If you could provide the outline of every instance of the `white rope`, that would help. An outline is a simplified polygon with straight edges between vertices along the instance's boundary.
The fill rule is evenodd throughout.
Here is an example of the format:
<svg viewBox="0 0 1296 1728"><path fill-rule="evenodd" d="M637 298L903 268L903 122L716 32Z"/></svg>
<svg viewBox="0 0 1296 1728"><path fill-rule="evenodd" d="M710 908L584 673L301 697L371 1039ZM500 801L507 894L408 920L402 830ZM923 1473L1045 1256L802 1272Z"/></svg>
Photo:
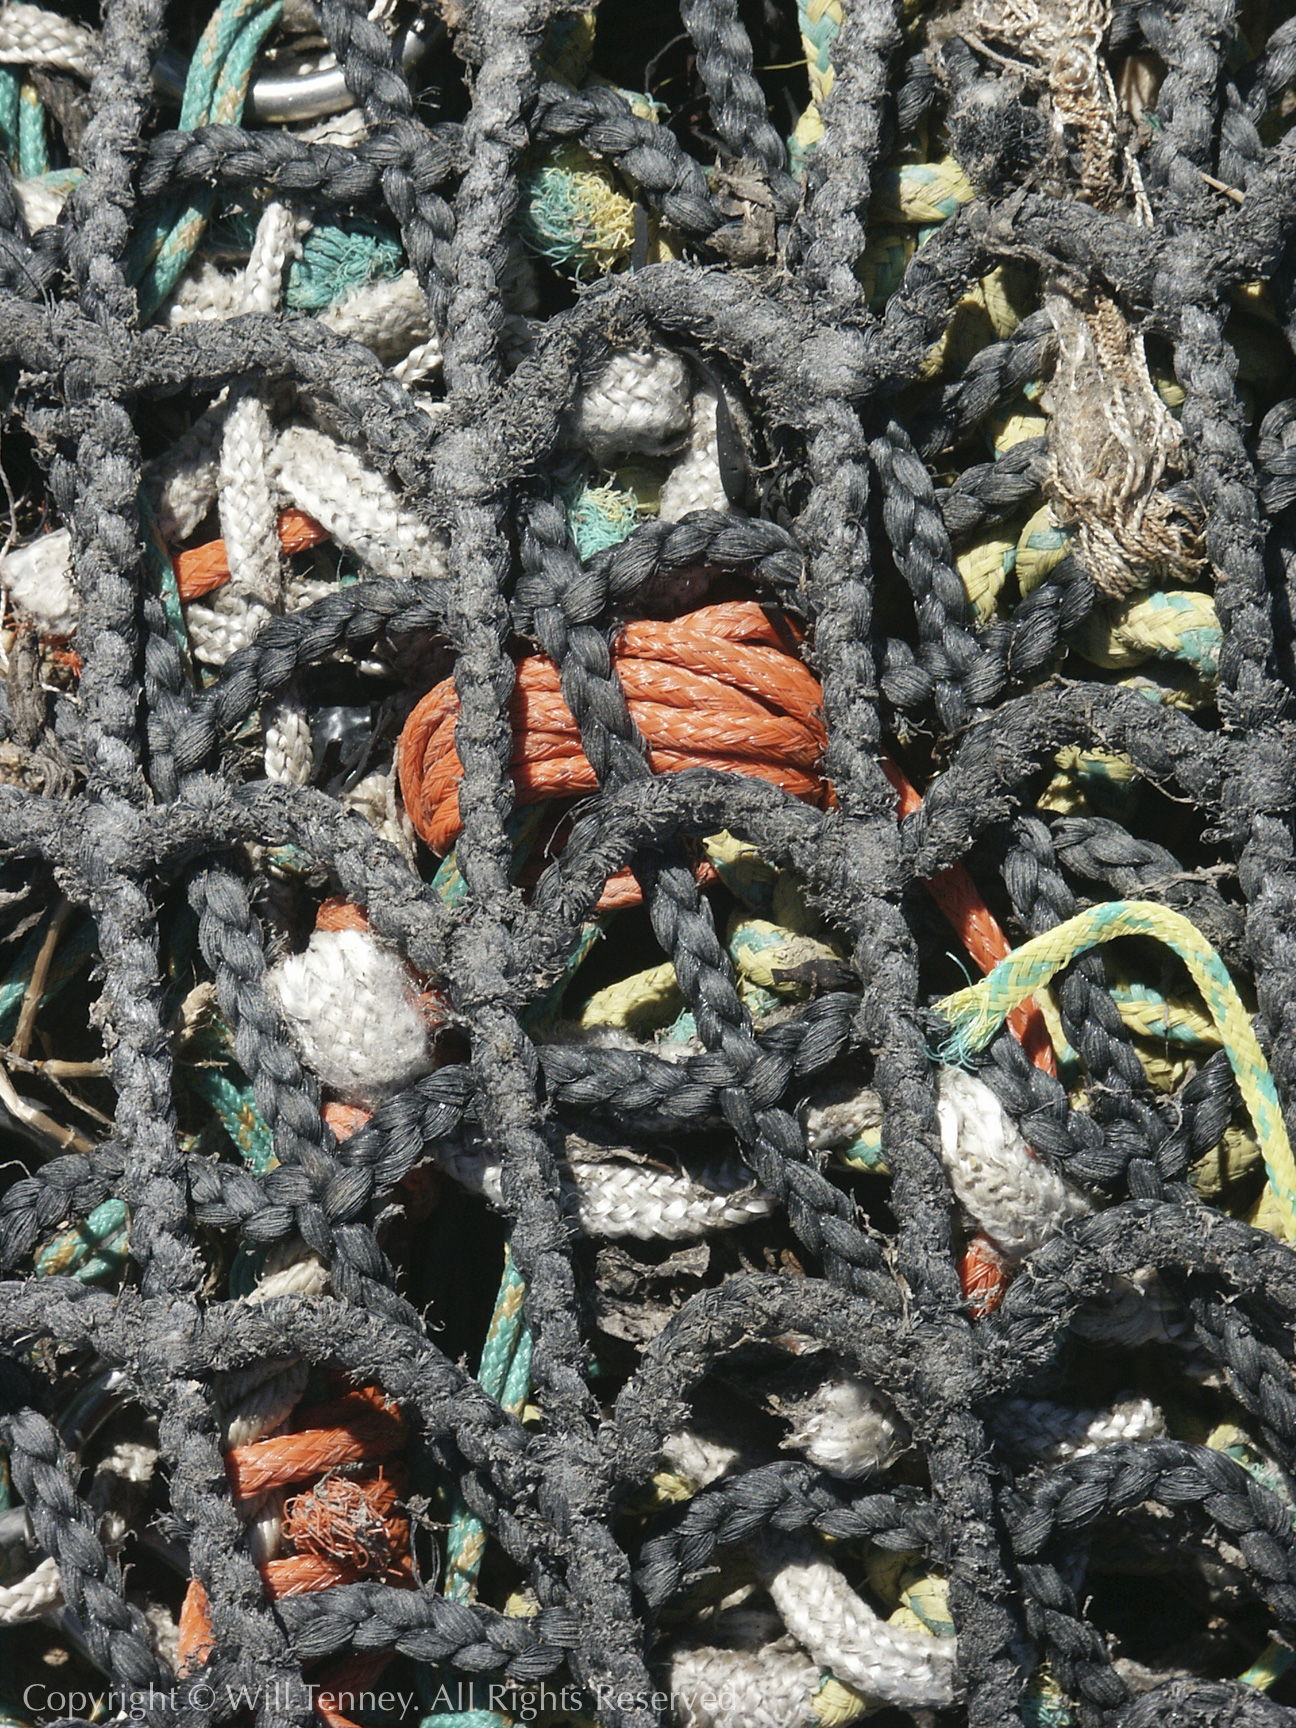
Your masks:
<svg viewBox="0 0 1296 1728"><path fill-rule="evenodd" d="M231 405L224 392L167 451L146 469L145 477L157 515L160 532L168 545L178 544L193 534L216 501L225 424Z"/></svg>
<svg viewBox="0 0 1296 1728"><path fill-rule="evenodd" d="M431 1032L419 1005L412 979L401 958L366 931L314 931L305 950L282 961L266 973L266 984L284 1015L305 1062L325 1085L354 1102L374 1102L410 1084L433 1067Z"/></svg>
<svg viewBox="0 0 1296 1728"><path fill-rule="evenodd" d="M989 1422L996 1438L1010 1450L1042 1463L1055 1464L1086 1455L1109 1445L1161 1437L1166 1433L1165 1417L1149 1398L1131 1395L1104 1410L1071 1408L1045 1400L1009 1398L996 1403Z"/></svg>
<svg viewBox="0 0 1296 1728"><path fill-rule="evenodd" d="M321 311L320 322L335 333L362 344L387 366L393 366L421 347L433 347L439 364L440 348L431 324L426 297L414 272L407 269L394 279L358 285L345 299Z"/></svg>
<svg viewBox="0 0 1296 1728"><path fill-rule="evenodd" d="M1154 1269L1143 1268L1128 1276L1113 1276L1105 1293L1084 1303L1071 1320L1071 1331L1090 1342L1109 1347L1135 1348L1146 1343L1179 1343L1193 1336L1191 1322L1160 1280Z"/></svg>
<svg viewBox="0 0 1296 1728"><path fill-rule="evenodd" d="M15 177L13 185L24 223L31 235L57 222L72 189L71 181L54 182L38 177Z"/></svg>
<svg viewBox="0 0 1296 1728"><path fill-rule="evenodd" d="M883 1113L880 1097L870 1088L861 1088L844 1079L824 1088L804 1111L804 1123L808 1149L815 1154L824 1155L842 1150L866 1133L873 1134L880 1131Z"/></svg>
<svg viewBox="0 0 1296 1728"><path fill-rule="evenodd" d="M275 435L262 386L255 384L233 389L224 423L218 479L218 504L230 579L212 604L191 603L185 616L195 658L219 666L237 649L253 639L268 616L282 603L281 558L278 537L278 510L267 469ZM297 249L303 221L283 203L271 202L263 212L239 287L239 311L247 313L270 313L279 307L287 264Z"/></svg>
<svg viewBox="0 0 1296 1728"><path fill-rule="evenodd" d="M269 609L281 599L280 556L277 531L278 513L267 475L268 455L274 440L269 414L256 386L237 393L226 420L219 479L220 522L230 571L229 591Z"/></svg>
<svg viewBox="0 0 1296 1728"><path fill-rule="evenodd" d="M89 81L100 59L100 43L96 32L34 5L10 0L0 8L0 63L35 65L68 72Z"/></svg>
<svg viewBox="0 0 1296 1728"><path fill-rule="evenodd" d="M45 1557L22 1578L11 1584L0 1586L0 1624L14 1625L35 1619L62 1602L61 1579L57 1562L51 1557Z"/></svg>
<svg viewBox="0 0 1296 1728"><path fill-rule="evenodd" d="M733 509L722 483L716 425L718 398L710 388L698 389L692 405L690 436L687 448L674 465L661 488L659 514L662 521L673 522L694 511L711 510L729 514Z"/></svg>
<svg viewBox="0 0 1296 1728"><path fill-rule="evenodd" d="M753 1651L697 1646L675 1651L671 1660L670 1685L676 1721L682 1728L809 1728L813 1721L812 1700L822 1678L819 1670L800 1650L772 1645Z"/></svg>
<svg viewBox="0 0 1296 1728"><path fill-rule="evenodd" d="M340 794L339 801L345 808L361 816L412 865L415 859L414 832L401 802L396 795L396 775L393 765L374 771Z"/></svg>
<svg viewBox="0 0 1296 1728"><path fill-rule="evenodd" d="M626 454L655 455L677 447L690 429L691 380L686 363L673 353L638 350L612 356L591 386L580 395L571 414L571 436L584 445L597 463L605 465Z"/></svg>
<svg viewBox="0 0 1296 1728"><path fill-rule="evenodd" d="M305 703L294 687L289 686L263 707L265 778L279 784L308 785L312 777L314 764L312 738Z"/></svg>
<svg viewBox="0 0 1296 1728"><path fill-rule="evenodd" d="M685 1481L695 1493L724 1476L742 1456L739 1450L722 1442L712 1440L691 1430L683 1430L666 1438L661 1447L661 1468Z"/></svg>
<svg viewBox="0 0 1296 1728"><path fill-rule="evenodd" d="M910 1708L939 1708L954 1702L955 1638L941 1638L885 1622L859 1597L839 1571L807 1539L771 1537L754 1556L772 1598L790 1632L818 1666L874 1701Z"/></svg>
<svg viewBox="0 0 1296 1728"><path fill-rule="evenodd" d="M197 256L182 272L166 302L156 313L155 322L162 327L174 329L193 322L222 320L238 315L242 309L242 275L223 271L209 259Z"/></svg>
<svg viewBox="0 0 1296 1728"><path fill-rule="evenodd" d="M246 1370L239 1374L223 1374L217 1377L215 1390L221 1414L221 1450L252 1443L273 1433L288 1419L304 1391L309 1375L309 1366L304 1360L255 1365L262 1372L259 1377L245 1380Z"/></svg>
<svg viewBox="0 0 1296 1728"><path fill-rule="evenodd" d="M269 457L268 472L281 498L315 518L340 548L355 554L375 576L403 579L440 579L448 573L448 543L433 534L425 522L401 504L385 478L363 464L353 450L307 425L292 425L282 430Z"/></svg>
<svg viewBox="0 0 1296 1728"><path fill-rule="evenodd" d="M11 551L0 560L0 585L6 590L15 609L35 619L45 633L71 634L75 628L78 610L78 600L71 578L71 541L68 529L58 529L22 547Z"/></svg>
<svg viewBox="0 0 1296 1728"><path fill-rule="evenodd" d="M643 1240L692 1240L714 1229L734 1228L771 1214L777 1204L753 1184L749 1169L735 1158L710 1163L701 1176L645 1165L605 1160L559 1160L558 1164L564 1211L586 1235L607 1238L631 1237ZM496 1206L502 1206L502 1165L497 1151L477 1139L440 1141L429 1147L441 1169L468 1190L482 1195Z"/></svg>
<svg viewBox="0 0 1296 1728"><path fill-rule="evenodd" d="M943 1068L938 1073L938 1114L941 1134L940 1155L952 1188L965 1213L1011 1263L1035 1251L1070 1219L1091 1211L1089 1199L1069 1187L1057 1173L1031 1153L1018 1129L984 1081L959 1069Z"/></svg>
<svg viewBox="0 0 1296 1728"><path fill-rule="evenodd" d="M301 1359L284 1362L261 1362L217 1376L215 1387L221 1418L221 1442L223 1451L281 1433L306 1389L311 1366ZM251 1306L280 1295L320 1295L330 1291L329 1269L300 1239L291 1238L274 1245L268 1253L255 1287L243 1300ZM258 1565L278 1557L283 1549L284 1494L277 1488L233 1500L236 1511L245 1524L249 1554Z"/></svg>
<svg viewBox="0 0 1296 1728"><path fill-rule="evenodd" d="M887 1467L907 1445L910 1436L905 1424L868 1381L858 1376L842 1375L829 1378L804 1400L785 1401L781 1412L795 1424L781 1443L784 1448L801 1450L809 1461L844 1477L858 1477Z"/></svg>
<svg viewBox="0 0 1296 1728"><path fill-rule="evenodd" d="M330 1290L330 1270L316 1253L297 1238L287 1238L273 1245L267 1254L262 1273L246 1300L254 1305L280 1295L311 1296L328 1294Z"/></svg>
<svg viewBox="0 0 1296 1728"><path fill-rule="evenodd" d="M174 1673L179 1668L179 1629L177 1621L166 1604L159 1601L144 1600L138 1603L148 1628L150 1644L156 1657Z"/></svg>

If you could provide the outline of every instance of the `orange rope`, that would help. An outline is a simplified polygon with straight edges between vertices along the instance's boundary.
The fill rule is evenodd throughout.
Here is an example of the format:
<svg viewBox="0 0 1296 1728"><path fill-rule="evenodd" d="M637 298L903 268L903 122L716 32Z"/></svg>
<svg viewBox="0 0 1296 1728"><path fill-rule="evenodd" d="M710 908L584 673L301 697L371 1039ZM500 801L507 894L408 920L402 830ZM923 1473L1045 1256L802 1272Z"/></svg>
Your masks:
<svg viewBox="0 0 1296 1728"><path fill-rule="evenodd" d="M322 902L316 914L315 930L332 932L347 930L367 932L372 928L362 907L339 897L333 897Z"/></svg>
<svg viewBox="0 0 1296 1728"><path fill-rule="evenodd" d="M322 1107L321 1115L339 1142L348 1138L370 1120L373 1112L362 1107L329 1100Z"/></svg>
<svg viewBox="0 0 1296 1728"><path fill-rule="evenodd" d="M175 554L172 559L180 599L187 602L200 598L224 585L230 578L227 549L223 538ZM330 537L315 520L299 510L290 508L281 512L278 521L278 533L281 548L285 554L292 554L322 543Z"/></svg>
<svg viewBox="0 0 1296 1728"><path fill-rule="evenodd" d="M628 625L611 644L611 656L631 714L647 744L650 765L658 774L705 766L755 775L823 808L836 802L819 769L826 744L820 683L791 652L760 605L733 600L666 622L647 620ZM596 791L598 780L581 747L579 729L562 696L558 668L546 656L532 655L519 660L508 710L513 734L510 767L518 805ZM430 850L444 855L462 829L457 799L464 771L454 743L459 704L453 677L430 690L406 719L396 755L404 808ZM1006 935L961 863L931 877L926 886L976 965L986 973L1011 951ZM974 1313L986 1313L999 1304L1008 1276L987 1244L972 1243L959 1265L964 1289ZM1033 1000L1013 1012L1008 1023L1037 1068L1056 1075L1056 1057L1043 1015ZM639 904L640 892L631 872L625 869L607 883L598 911ZM900 819L918 810L923 800L895 762L883 753L881 766L897 793Z"/></svg>
<svg viewBox="0 0 1296 1728"><path fill-rule="evenodd" d="M985 974L1012 951L1009 940L982 898L966 869L958 863L930 877L926 886L976 965ZM1055 1055L1044 1017L1032 1000L1008 1015L1008 1024L1036 1066L1055 1077L1057 1072ZM899 797L899 814L903 819L921 807L922 798L892 758L883 754L880 765Z"/></svg>
<svg viewBox="0 0 1296 1728"><path fill-rule="evenodd" d="M612 654L631 714L648 745L649 763L658 774L705 766L755 775L806 801L824 804L828 789L817 768L827 742L820 710L821 688L811 672L785 648L780 634L757 603L728 601L670 621L646 620L628 625L613 642ZM578 727L562 697L558 669L547 657L532 655L519 661L509 707L514 740L510 766L519 805L595 791L598 780L581 747ZM404 805L416 830L434 852L446 853L461 830L457 792L464 772L453 741L459 705L452 678L427 693L406 721L397 752ZM638 903L639 890L627 870L611 882L599 909Z"/></svg>
<svg viewBox="0 0 1296 1728"><path fill-rule="evenodd" d="M375 1387L350 1388L336 1376L342 1395L301 1409L299 1430L230 1449L224 1457L234 1496L241 1499L290 1482L304 1484L283 1506L283 1537L294 1552L258 1567L268 1602L376 1577L399 1588L414 1588L410 1522L398 1512L404 1473L399 1463L385 1466L373 1461L402 1447L408 1434L398 1408ZM314 1707L321 1728L355 1728L342 1711L338 1696L364 1691L383 1672L392 1652L354 1653L324 1677ZM189 1582L180 1615L178 1649L179 1673L192 1674L208 1660L214 1649L209 1599L199 1579Z"/></svg>
<svg viewBox="0 0 1296 1728"><path fill-rule="evenodd" d="M201 1668L214 1651L215 1646L210 1615L210 1603L203 1585L195 1576L190 1580L181 1608L178 1627L178 1672L182 1677Z"/></svg>
<svg viewBox="0 0 1296 1728"><path fill-rule="evenodd" d="M313 1425L300 1432L273 1436L231 1449L225 1456L227 1475L236 1497L245 1499L268 1489L301 1482L339 1465L364 1463L386 1456L404 1447L408 1432L400 1415L372 1403L357 1393L310 1409Z"/></svg>

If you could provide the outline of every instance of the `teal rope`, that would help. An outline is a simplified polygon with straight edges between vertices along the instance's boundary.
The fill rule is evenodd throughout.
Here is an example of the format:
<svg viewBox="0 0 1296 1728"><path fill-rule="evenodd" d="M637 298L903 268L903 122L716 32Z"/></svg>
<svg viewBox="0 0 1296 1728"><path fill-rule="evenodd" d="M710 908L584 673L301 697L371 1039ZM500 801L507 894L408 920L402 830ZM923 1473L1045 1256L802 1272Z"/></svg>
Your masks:
<svg viewBox="0 0 1296 1728"><path fill-rule="evenodd" d="M512 1416L521 1415L530 1388L531 1338L522 1315L526 1287L506 1246L504 1269L477 1376L480 1386ZM447 1540L445 1597L453 1601L470 1601L474 1595L484 1552L485 1532L481 1522L457 1496Z"/></svg>
<svg viewBox="0 0 1296 1728"><path fill-rule="evenodd" d="M278 25L282 14L281 0L222 0L191 60L178 129L188 131L207 124L237 124L242 115L255 59L267 35ZM197 248L215 200L215 193L203 193L184 206L169 206L143 226L130 257L130 278L137 283L140 316L147 319L164 302Z"/></svg>
<svg viewBox="0 0 1296 1728"><path fill-rule="evenodd" d="M23 85L20 90L18 121L18 171L23 178L41 177L50 170L45 110L31 85Z"/></svg>
<svg viewBox="0 0 1296 1728"><path fill-rule="evenodd" d="M469 1711L441 1714L432 1714L422 1719L418 1728L501 1728L502 1718L488 1711Z"/></svg>
<svg viewBox="0 0 1296 1728"><path fill-rule="evenodd" d="M313 228L303 243L300 255L289 267L285 301L290 310L317 311L344 300L358 288L373 282L396 279L404 268L404 256L398 241L378 228L359 224L347 229L327 224Z"/></svg>
<svg viewBox="0 0 1296 1728"><path fill-rule="evenodd" d="M191 686L194 682L194 670L185 620L173 564L152 508L141 491L138 502L144 532L142 537L146 564L165 615L168 627L177 646L185 674Z"/></svg>
<svg viewBox="0 0 1296 1728"><path fill-rule="evenodd" d="M34 1262L37 1276L69 1276L86 1285L121 1273L128 1251L128 1211L124 1202L115 1198L106 1201L38 1251Z"/></svg>
<svg viewBox="0 0 1296 1728"><path fill-rule="evenodd" d="M0 67L0 147L11 168L18 169L18 158L20 121L20 75L10 67Z"/></svg>
<svg viewBox="0 0 1296 1728"><path fill-rule="evenodd" d="M43 919L24 943L0 988L0 1042L8 1043L14 1035L34 966L49 926L49 919ZM49 1005L81 969L85 960L96 951L98 939L92 921L84 920L70 933L65 933L57 948L49 969L40 1005L42 1009Z"/></svg>

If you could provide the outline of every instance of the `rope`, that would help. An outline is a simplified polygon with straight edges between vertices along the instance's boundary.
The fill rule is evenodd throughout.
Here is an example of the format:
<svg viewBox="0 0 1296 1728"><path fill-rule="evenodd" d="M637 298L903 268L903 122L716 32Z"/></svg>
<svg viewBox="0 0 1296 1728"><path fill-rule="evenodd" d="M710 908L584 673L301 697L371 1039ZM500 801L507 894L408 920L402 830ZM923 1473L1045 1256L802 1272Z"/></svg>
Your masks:
<svg viewBox="0 0 1296 1728"><path fill-rule="evenodd" d="M22 3L0 7L0 337L7 380L0 723L0 1096L8 1162L0 1205L0 1666L23 1687L52 1637L95 1702L22 1710L212 1724L244 1690L254 1712L340 1728L419 1708L433 1728L564 1718L611 1728L842 1728L875 1707L972 1723L1277 1722L1293 1625L1292 1175L1280 1109L1294 1093L1290 572L1296 483L1290 26L1213 4L1122 9L1094 0L801 7L802 75L789 13L706 0L636 20L485 1L443 23L403 3L215 4L191 25L156 0L109 0L98 30ZM1132 907L1200 961L1200 1007L1163 949L1084 947ZM106 1518L101 1468L138 1429L156 1462L145 1498ZM929 1057L930 1004L946 997L952 1053L982 1049L976 1074ZM198 33L179 123L155 94Z"/></svg>
<svg viewBox="0 0 1296 1728"><path fill-rule="evenodd" d="M279 0L221 0L190 61L179 125L182 132L210 124L236 124L241 116L249 88L253 64L264 41L279 22L283 10ZM161 214L141 230L133 262L141 315L148 318L167 298L198 245L214 200L209 196Z"/></svg>
<svg viewBox="0 0 1296 1728"><path fill-rule="evenodd" d="M1257 1132L1270 1185L1290 1240L1296 1240L1296 1168L1277 1091L1249 1017L1222 961L1187 918L1153 902L1129 901L1099 905L1016 949L978 984L944 998L937 1010L949 1031L941 1047L944 1061L963 1064L987 1043L1010 1012L1075 959L1092 948L1124 936L1147 936L1166 945L1183 961L1205 1001L1212 1022L1218 1032Z"/></svg>

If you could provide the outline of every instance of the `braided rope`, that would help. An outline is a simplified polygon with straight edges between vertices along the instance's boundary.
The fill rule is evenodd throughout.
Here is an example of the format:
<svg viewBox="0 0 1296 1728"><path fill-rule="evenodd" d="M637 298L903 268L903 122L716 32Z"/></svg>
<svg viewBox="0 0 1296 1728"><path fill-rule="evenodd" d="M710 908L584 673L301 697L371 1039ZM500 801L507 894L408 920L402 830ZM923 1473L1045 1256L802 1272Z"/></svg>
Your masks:
<svg viewBox="0 0 1296 1728"><path fill-rule="evenodd" d="M977 984L943 999L937 1011L950 1029L941 1051L947 1061L962 1062L987 1044L1008 1014L1083 952L1122 936L1147 936L1165 944L1183 960L1204 999L1256 1128L1268 1177L1290 1240L1296 1241L1296 1167L1279 1096L1250 1018L1223 963L1188 919L1155 903L1132 901L1099 905L1016 949Z"/></svg>

